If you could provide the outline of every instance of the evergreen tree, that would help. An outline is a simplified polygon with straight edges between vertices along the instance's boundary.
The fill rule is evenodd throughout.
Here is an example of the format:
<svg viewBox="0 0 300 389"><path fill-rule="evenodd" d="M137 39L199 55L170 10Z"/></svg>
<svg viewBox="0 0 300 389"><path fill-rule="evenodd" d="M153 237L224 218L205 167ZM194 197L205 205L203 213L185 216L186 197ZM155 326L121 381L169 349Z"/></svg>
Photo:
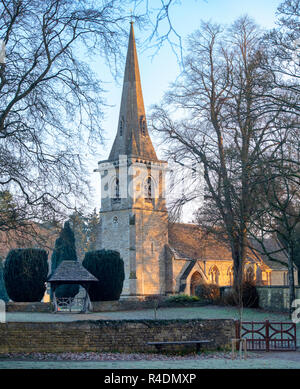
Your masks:
<svg viewBox="0 0 300 389"><path fill-rule="evenodd" d="M77 257L75 245L75 239L74 234L70 226L69 221L66 221L61 231L60 236L56 239L55 246L51 259L51 268L52 274L60 264L63 260L73 261L77 261ZM68 285L62 285L56 288L55 293L57 297L74 297L78 293L79 289L79 285L72 284Z"/></svg>
<svg viewBox="0 0 300 389"><path fill-rule="evenodd" d="M71 224L75 239L75 243L77 258L81 263L83 259L86 251L87 241L87 221L83 214L80 212L76 210L70 217L70 224Z"/></svg>
<svg viewBox="0 0 300 389"><path fill-rule="evenodd" d="M110 250L98 250L87 252L83 261L82 265L100 281L92 284L89 289L89 294L91 301L109 301L118 300L122 291L125 276L124 271L124 263L120 256L119 252Z"/></svg>
<svg viewBox="0 0 300 389"><path fill-rule="evenodd" d="M85 215L81 212L76 210L70 217L70 222L74 233L75 239L75 243L78 260L82 262L84 258L86 252L96 250L97 236L98 232L99 216L95 208L91 214Z"/></svg>
<svg viewBox="0 0 300 389"><path fill-rule="evenodd" d="M25 249L13 249L8 254L5 261L4 272L3 272L6 290L10 299L17 302L32 302L41 301L44 295L46 288L46 283L48 272L48 257L47 253L44 249L29 248Z"/></svg>
<svg viewBox="0 0 300 389"><path fill-rule="evenodd" d="M88 217L87 236L88 238L86 251L94 251L98 248L96 247L97 241L98 230L99 220L99 215L96 210L96 208L95 207L93 211Z"/></svg>

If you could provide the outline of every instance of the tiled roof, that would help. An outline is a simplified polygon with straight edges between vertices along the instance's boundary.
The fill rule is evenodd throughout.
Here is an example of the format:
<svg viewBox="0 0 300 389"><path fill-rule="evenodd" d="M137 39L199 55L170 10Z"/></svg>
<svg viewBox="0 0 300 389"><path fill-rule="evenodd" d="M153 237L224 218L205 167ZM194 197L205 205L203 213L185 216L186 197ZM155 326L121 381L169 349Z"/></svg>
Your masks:
<svg viewBox="0 0 300 389"><path fill-rule="evenodd" d="M230 247L227 243L210 234L208 235L203 232L199 226L193 224L173 223L169 225L169 245L176 258L194 260L212 260L216 261L221 260L225 260L232 261L232 257ZM276 270L286 270L286 266L283 264L270 259L267 255L262 254L262 251L257 243L253 240L251 241L252 250L248 248L248 260L262 260L269 268ZM273 238L265 239L265 246L269 252L279 251L281 247L279 242ZM287 257L284 250L274 254L273 257L279 261L287 263Z"/></svg>
<svg viewBox="0 0 300 389"><path fill-rule="evenodd" d="M288 260L287 255L285 251L279 242L276 238L266 238L263 243L267 253L270 255L264 254L264 250L262 246L258 241L254 239L250 239L250 244L252 248L256 251L265 264L274 270L287 270ZM274 260L270 259L274 257Z"/></svg>
<svg viewBox="0 0 300 389"><path fill-rule="evenodd" d="M199 226L191 224L173 223L169 225L169 244L178 258L187 259L214 260L232 260L231 252L229 247L226 243L219 241L211 235L208 236L203 233Z"/></svg>
<svg viewBox="0 0 300 389"><path fill-rule="evenodd" d="M95 277L77 261L62 261L60 265L56 268L53 274L48 278L48 282L57 282L61 281L70 282L77 282L81 281L82 282L97 281L99 280Z"/></svg>

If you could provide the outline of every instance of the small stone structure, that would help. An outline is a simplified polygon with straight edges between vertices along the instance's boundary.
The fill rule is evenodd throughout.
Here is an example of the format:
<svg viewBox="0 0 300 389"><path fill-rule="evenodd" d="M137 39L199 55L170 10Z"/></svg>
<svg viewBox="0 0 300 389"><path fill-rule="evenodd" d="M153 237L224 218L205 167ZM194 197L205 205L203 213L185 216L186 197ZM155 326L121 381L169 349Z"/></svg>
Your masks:
<svg viewBox="0 0 300 389"><path fill-rule="evenodd" d="M53 292L53 299L55 311L58 311L57 299L55 294L55 290L58 286L66 284L78 284L82 286L86 291L83 308L84 313L88 310L88 306L90 303L88 294L88 290L91 283L100 281L95 277L82 266L79 262L75 261L62 261L60 265L56 268L54 272L48 279L48 281L51 285Z"/></svg>

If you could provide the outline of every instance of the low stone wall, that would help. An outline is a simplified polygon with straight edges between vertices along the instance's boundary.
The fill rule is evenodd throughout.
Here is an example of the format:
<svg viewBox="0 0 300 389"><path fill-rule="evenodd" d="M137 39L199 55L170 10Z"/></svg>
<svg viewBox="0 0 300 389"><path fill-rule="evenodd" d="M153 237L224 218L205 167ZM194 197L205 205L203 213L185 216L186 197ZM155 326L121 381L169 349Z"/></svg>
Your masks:
<svg viewBox="0 0 300 389"><path fill-rule="evenodd" d="M123 299L125 300L111 301L100 301L92 303L92 311L95 312L123 311L137 310L148 309L154 309L156 305L155 300L137 300ZM197 307L207 305L207 302L183 302L185 303L171 302L167 301L167 298L161 298L158 303L158 308L164 308L171 307L169 308L184 307Z"/></svg>
<svg viewBox="0 0 300 389"><path fill-rule="evenodd" d="M284 312L288 311L289 303L289 290L288 286L256 286L259 297L259 307L263 309L280 312ZM300 288L298 285L295 289L295 293L296 299L300 299ZM221 287L221 295L223 295L232 288L229 287Z"/></svg>
<svg viewBox="0 0 300 389"><path fill-rule="evenodd" d="M289 288L286 286L262 286L257 288L259 296L259 305L261 308L276 311L282 311L280 312L288 311L289 307ZM295 295L296 299L300 299L300 287L295 287Z"/></svg>
<svg viewBox="0 0 300 389"><path fill-rule="evenodd" d="M150 352L156 349L152 346L147 346L148 341L170 341L212 339L213 343L202 348L207 349L226 349L230 347L231 340L235 335L235 320L227 319L210 320L165 320L161 321L147 320L117 321L88 321L39 323L17 322L0 323L0 353L17 352L88 352Z"/></svg>
<svg viewBox="0 0 300 389"><path fill-rule="evenodd" d="M53 308L51 303L37 302L10 302L6 303L6 312L37 312L41 313L48 312L52 312Z"/></svg>
<svg viewBox="0 0 300 389"><path fill-rule="evenodd" d="M92 303L92 312L101 312L124 311L136 310L149 309L154 309L156 303L152 300L137 300L123 299L125 300L111 301L100 301ZM46 313L53 312L53 306L51 303L37 302L7 302L6 305L6 312L31 312ZM158 308L173 307L196 307L206 305L208 304L204 302L186 302L182 303L170 302L166 300L168 299L162 297L159 302Z"/></svg>

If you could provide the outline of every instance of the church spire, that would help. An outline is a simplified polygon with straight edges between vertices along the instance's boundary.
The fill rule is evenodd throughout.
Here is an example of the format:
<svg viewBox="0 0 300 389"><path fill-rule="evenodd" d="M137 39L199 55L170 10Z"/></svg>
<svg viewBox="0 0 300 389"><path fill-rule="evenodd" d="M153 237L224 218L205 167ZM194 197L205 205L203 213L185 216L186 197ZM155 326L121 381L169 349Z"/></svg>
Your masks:
<svg viewBox="0 0 300 389"><path fill-rule="evenodd" d="M126 63L120 111L117 134L109 156L109 161L118 160L119 155L126 155L156 161L158 160L148 132L144 105L141 84L135 40L134 36L133 21L131 23Z"/></svg>

